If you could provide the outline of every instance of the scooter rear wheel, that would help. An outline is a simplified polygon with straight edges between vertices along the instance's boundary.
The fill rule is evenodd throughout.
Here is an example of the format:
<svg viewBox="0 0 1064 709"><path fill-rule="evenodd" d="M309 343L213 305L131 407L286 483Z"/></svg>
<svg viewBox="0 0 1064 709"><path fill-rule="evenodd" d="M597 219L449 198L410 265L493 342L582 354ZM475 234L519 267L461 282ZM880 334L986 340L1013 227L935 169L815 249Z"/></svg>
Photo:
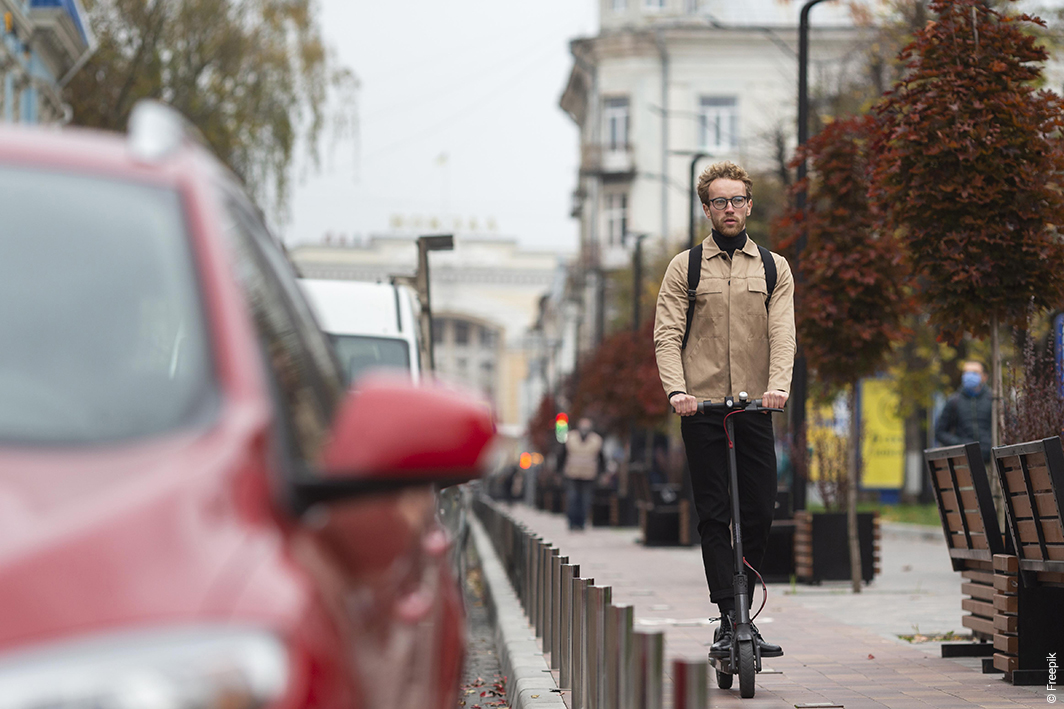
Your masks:
<svg viewBox="0 0 1064 709"><path fill-rule="evenodd" d="M733 675L729 673L725 673L718 669L716 672L716 678L717 686L721 689L731 689L733 682Z"/></svg>
<svg viewBox="0 0 1064 709"><path fill-rule="evenodd" d="M752 698L755 693L755 655L753 641L741 641L738 645L738 661L740 692L741 698Z"/></svg>

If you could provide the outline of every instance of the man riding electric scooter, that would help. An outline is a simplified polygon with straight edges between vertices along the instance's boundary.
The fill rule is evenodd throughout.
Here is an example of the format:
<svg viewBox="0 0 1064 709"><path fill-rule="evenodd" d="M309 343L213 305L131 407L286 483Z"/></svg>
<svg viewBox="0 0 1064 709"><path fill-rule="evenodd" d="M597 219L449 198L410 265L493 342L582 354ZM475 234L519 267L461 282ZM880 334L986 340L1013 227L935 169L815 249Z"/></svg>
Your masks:
<svg viewBox="0 0 1064 709"><path fill-rule="evenodd" d="M701 244L674 257L665 274L657 300L654 336L659 374L672 407L682 416L681 428L689 465L710 599L720 609L721 623L710 651L722 686L730 685L730 673L725 680L719 672L723 662L726 670L735 650L736 587L755 588L749 579L737 577L731 534L732 506L729 454L735 455L739 520L735 541L740 541L746 566L758 570L768 541L776 496L777 478L772 421L765 409L781 410L788 399L796 343L793 302L794 282L788 261L749 240L744 226L752 208L752 181L744 169L727 161L709 166L699 177L697 192L713 232ZM757 659L783 655L782 648L766 641L750 624ZM753 696L752 678L744 688L743 696ZM747 392L761 401L738 401ZM724 418L742 409L742 415L729 417L727 431ZM729 406L698 406L706 401Z"/></svg>

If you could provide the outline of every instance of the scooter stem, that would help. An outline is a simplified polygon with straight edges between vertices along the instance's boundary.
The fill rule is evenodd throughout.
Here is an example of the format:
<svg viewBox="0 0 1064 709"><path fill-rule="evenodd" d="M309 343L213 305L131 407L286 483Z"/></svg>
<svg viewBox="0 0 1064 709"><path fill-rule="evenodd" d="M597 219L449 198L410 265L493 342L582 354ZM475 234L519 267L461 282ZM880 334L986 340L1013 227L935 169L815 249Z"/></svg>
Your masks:
<svg viewBox="0 0 1064 709"><path fill-rule="evenodd" d="M740 506L736 453L734 445L735 439L734 424L729 416L725 420L728 439L731 443L729 447L729 467L732 509L733 548L735 557L734 564L735 573L733 582L735 609L736 615L733 621L737 624L746 624L750 622L749 611L748 581L745 573L742 540Z"/></svg>

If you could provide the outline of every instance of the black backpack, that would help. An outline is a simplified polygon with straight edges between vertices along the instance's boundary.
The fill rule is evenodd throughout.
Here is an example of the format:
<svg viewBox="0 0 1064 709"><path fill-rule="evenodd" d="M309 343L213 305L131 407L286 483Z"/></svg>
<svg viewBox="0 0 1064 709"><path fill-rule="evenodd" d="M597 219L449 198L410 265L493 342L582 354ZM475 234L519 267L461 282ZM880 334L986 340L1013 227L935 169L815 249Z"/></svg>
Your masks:
<svg viewBox="0 0 1064 709"><path fill-rule="evenodd" d="M686 317L686 325L681 349L685 349L689 337L696 300L696 291L701 275L702 243L689 250L688 287L688 307ZM765 302L766 310L777 280L777 271L775 263L769 250L759 245L758 249L763 263L766 278L767 296Z"/></svg>

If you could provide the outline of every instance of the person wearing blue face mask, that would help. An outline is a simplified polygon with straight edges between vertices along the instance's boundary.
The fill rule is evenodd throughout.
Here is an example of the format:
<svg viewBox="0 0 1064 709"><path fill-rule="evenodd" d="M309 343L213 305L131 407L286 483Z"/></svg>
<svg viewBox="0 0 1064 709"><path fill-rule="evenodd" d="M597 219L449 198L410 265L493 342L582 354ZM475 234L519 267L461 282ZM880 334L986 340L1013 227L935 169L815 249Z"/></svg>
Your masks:
<svg viewBox="0 0 1064 709"><path fill-rule="evenodd" d="M975 361L966 361L962 368L961 389L949 398L938 419L935 429L935 437L939 445L959 445L971 442L978 442L985 462L989 463L991 452L992 397L986 382L986 374L982 363Z"/></svg>

